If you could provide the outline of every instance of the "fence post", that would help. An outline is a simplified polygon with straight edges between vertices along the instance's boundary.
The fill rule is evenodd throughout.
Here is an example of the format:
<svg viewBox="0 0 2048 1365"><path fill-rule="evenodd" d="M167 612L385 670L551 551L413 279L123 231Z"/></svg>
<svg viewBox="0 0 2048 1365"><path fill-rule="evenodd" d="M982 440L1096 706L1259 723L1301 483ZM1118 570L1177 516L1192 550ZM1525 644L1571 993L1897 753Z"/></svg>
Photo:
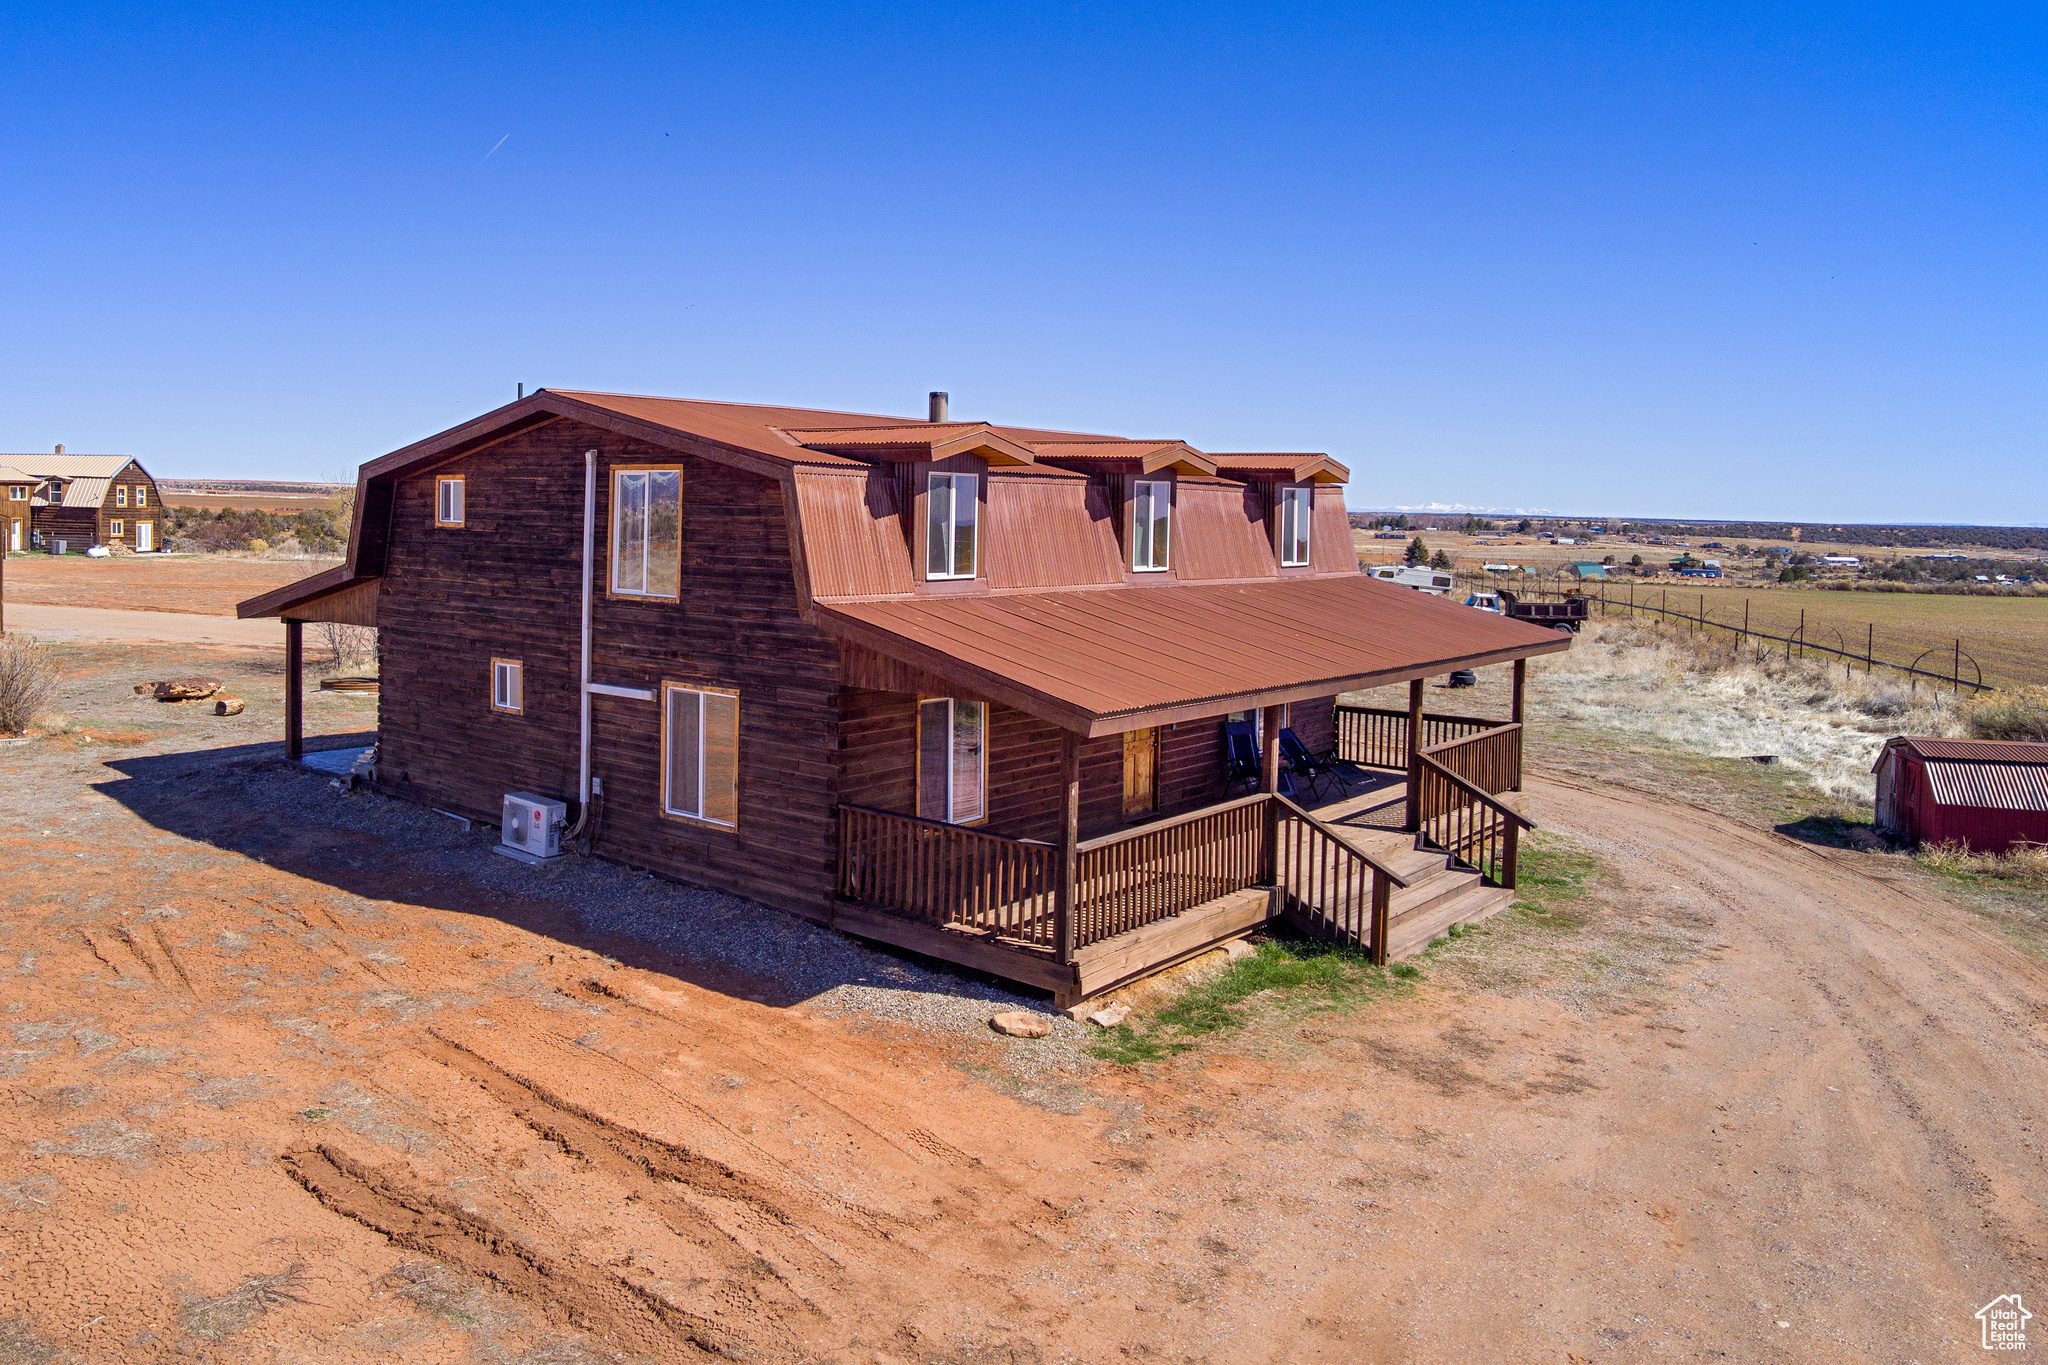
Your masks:
<svg viewBox="0 0 2048 1365"><path fill-rule="evenodd" d="M1874 662L1874 622L1867 623L1866 656L1866 678L1870 676Z"/></svg>
<svg viewBox="0 0 2048 1365"><path fill-rule="evenodd" d="M303 621L287 617L285 621L286 640L284 718L286 758L298 761L303 752Z"/></svg>
<svg viewBox="0 0 2048 1365"><path fill-rule="evenodd" d="M1952 689L1952 695L1959 695L1960 685L1960 641L1959 636L1955 643L1955 649L1952 673L1953 682Z"/></svg>
<svg viewBox="0 0 2048 1365"><path fill-rule="evenodd" d="M1061 736L1061 767L1063 794L1063 808L1060 841L1060 863L1055 894L1055 919L1054 932L1057 960L1064 965L1073 963L1075 943L1074 917L1078 860L1078 833L1080 802L1080 765L1081 735L1063 729Z"/></svg>
<svg viewBox="0 0 2048 1365"><path fill-rule="evenodd" d="M1276 877L1278 834L1280 807L1277 800L1280 763L1280 732L1285 723L1285 706L1276 705L1264 708L1263 725L1263 746L1261 768L1261 789L1266 798L1261 812L1262 844L1258 861L1260 885L1273 885Z"/></svg>

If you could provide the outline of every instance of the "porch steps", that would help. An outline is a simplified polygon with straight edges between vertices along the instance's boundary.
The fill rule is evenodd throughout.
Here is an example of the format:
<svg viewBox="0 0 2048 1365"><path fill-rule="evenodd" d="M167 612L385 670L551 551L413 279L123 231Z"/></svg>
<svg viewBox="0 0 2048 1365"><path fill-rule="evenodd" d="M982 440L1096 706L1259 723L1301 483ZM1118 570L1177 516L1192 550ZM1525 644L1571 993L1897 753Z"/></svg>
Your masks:
<svg viewBox="0 0 2048 1365"><path fill-rule="evenodd" d="M1392 920L1389 932L1389 961L1396 961L1417 955L1452 926L1476 924L1507 908L1515 898L1513 890L1481 885L1475 875L1456 895L1434 901L1426 908Z"/></svg>

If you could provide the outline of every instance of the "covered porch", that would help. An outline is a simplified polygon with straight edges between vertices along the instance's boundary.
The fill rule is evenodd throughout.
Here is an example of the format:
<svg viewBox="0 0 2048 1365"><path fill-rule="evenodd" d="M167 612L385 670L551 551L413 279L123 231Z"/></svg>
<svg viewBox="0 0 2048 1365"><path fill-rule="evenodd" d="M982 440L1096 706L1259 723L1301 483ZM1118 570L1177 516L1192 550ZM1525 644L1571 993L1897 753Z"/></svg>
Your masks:
<svg viewBox="0 0 2048 1365"><path fill-rule="evenodd" d="M1188 958L1279 917L1313 935L1354 944L1382 963L1419 951L1451 924L1481 920L1512 900L1520 834L1533 826L1515 807L1521 780L1523 682L1527 656L1568 647L1568 639L1394 588L1365 601L1381 619L1353 625L1370 636L1372 670L1327 670L1308 679L1287 646L1301 637L1228 618L1186 622L1190 651L1237 645L1236 677L1266 670L1269 687L1187 698L1209 678L1142 680L1127 691L1162 694L1153 704L1069 717L1029 691L1099 692L1117 687L1069 656L1104 636L1048 632L1034 667L1026 630L983 631L1009 658L994 678L986 652L971 645L950 655L932 647L959 623L919 602L921 637L894 643L870 628L846 640L846 682L852 695L896 698L900 707L966 698L986 708L987 772L1038 771L1043 800L1008 797L992 777L972 822L942 819L906 785L890 800L871 800L850 769L837 810L838 868L834 926L1050 991L1063 1008ZM1183 807L1115 818L1114 740L1172 727ZM1513 664L1513 714L1500 720L1425 712L1423 680L1463 666ZM1230 794L1229 730L1257 732L1256 765L1242 796ZM1407 681L1407 710L1337 705L1337 693ZM1146 608L1186 609L1163 590L1114 594ZM1287 752L1292 720L1322 741ZM1206 791L1194 757L1207 745ZM1445 651L1446 641L1492 648ZM1334 761L1349 783L1319 769Z"/></svg>

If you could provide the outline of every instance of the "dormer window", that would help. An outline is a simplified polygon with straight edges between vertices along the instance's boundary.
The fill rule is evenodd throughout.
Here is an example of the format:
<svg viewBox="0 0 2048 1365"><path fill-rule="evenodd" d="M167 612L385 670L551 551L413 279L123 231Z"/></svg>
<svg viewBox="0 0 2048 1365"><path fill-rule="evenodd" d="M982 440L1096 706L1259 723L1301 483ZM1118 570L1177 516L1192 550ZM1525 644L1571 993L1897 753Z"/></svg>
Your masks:
<svg viewBox="0 0 2048 1365"><path fill-rule="evenodd" d="M929 476L927 507L927 579L973 579L977 573L977 475L935 473Z"/></svg>
<svg viewBox="0 0 2048 1365"><path fill-rule="evenodd" d="M1283 567L1307 566L1311 561L1310 554L1314 491L1312 487L1286 487L1281 490L1280 509L1280 562Z"/></svg>
<svg viewBox="0 0 2048 1365"><path fill-rule="evenodd" d="M1147 572L1166 571L1169 566L1172 483L1164 480L1139 480L1134 484L1132 520L1132 566L1134 570Z"/></svg>

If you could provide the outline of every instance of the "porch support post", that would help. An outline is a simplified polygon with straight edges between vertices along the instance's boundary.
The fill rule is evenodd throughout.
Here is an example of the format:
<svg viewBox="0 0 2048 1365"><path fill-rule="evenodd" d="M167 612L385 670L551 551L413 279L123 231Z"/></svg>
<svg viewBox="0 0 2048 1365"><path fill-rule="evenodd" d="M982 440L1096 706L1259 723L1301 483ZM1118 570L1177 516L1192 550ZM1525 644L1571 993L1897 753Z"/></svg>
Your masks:
<svg viewBox="0 0 2048 1365"><path fill-rule="evenodd" d="M1513 666L1511 721L1520 726L1524 721L1525 688L1527 669L1527 659L1516 659ZM1515 738L1516 751L1515 779L1510 790L1522 791L1522 766L1523 732L1517 731Z"/></svg>
<svg viewBox="0 0 2048 1365"><path fill-rule="evenodd" d="M1082 737L1076 732L1063 730L1061 734L1061 775L1063 804L1059 844L1060 854L1058 881L1055 897L1055 933L1057 960L1064 966L1074 961L1075 941L1074 912L1078 862L1078 834L1080 814L1080 764Z"/></svg>
<svg viewBox="0 0 2048 1365"><path fill-rule="evenodd" d="M284 622L286 632L284 718L286 758L298 760L303 752L303 621L287 618Z"/></svg>
<svg viewBox="0 0 2048 1365"><path fill-rule="evenodd" d="M1275 879L1280 808L1277 801L1280 763L1280 732L1285 723L1286 708L1280 704L1264 708L1261 765L1261 790L1268 798L1264 804L1263 837L1259 860L1259 885L1272 885Z"/></svg>
<svg viewBox="0 0 2048 1365"><path fill-rule="evenodd" d="M1420 814L1418 800L1421 776L1420 757L1425 678L1411 679L1407 725L1407 770L1405 830L1412 832L1420 830Z"/></svg>

